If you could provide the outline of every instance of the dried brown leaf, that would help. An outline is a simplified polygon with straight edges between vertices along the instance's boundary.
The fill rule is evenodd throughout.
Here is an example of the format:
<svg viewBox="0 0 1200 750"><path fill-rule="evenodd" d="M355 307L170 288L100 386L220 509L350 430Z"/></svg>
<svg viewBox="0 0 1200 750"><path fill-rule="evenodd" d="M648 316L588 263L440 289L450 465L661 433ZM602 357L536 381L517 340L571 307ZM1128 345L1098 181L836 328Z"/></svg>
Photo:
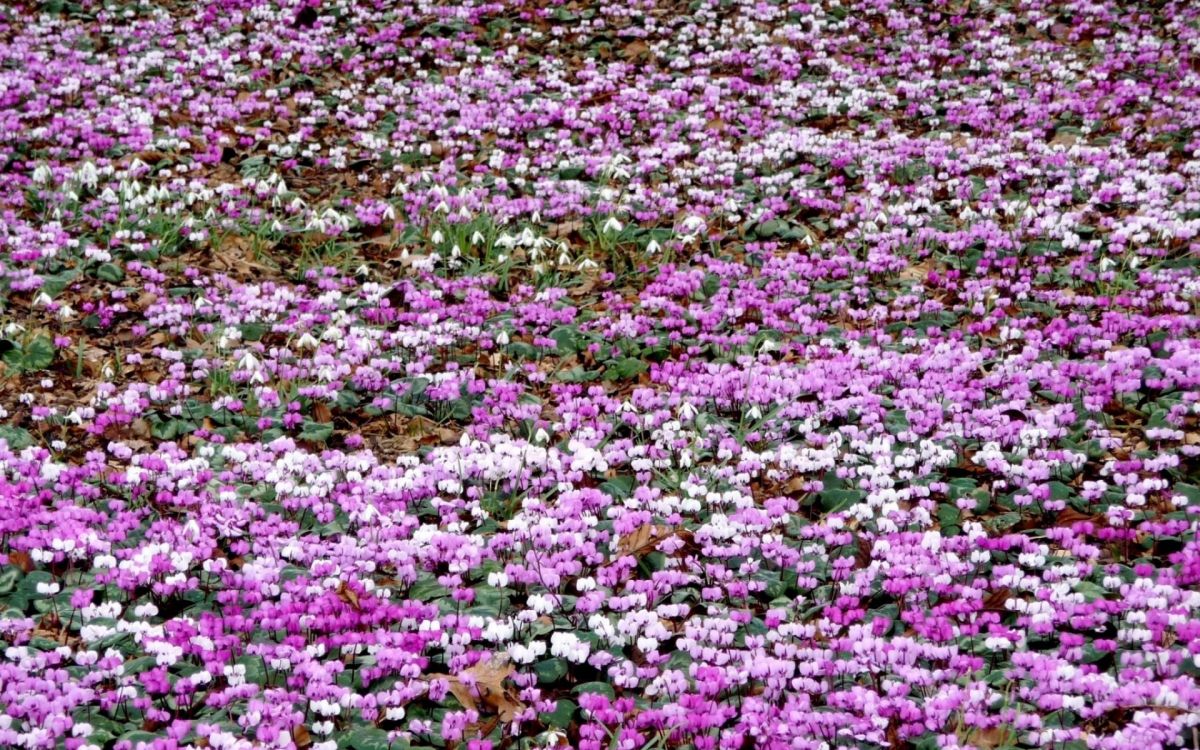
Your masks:
<svg viewBox="0 0 1200 750"><path fill-rule="evenodd" d="M33 561L30 555L24 551L13 551L8 555L9 563L21 569L24 573L28 573L32 571L34 567Z"/></svg>

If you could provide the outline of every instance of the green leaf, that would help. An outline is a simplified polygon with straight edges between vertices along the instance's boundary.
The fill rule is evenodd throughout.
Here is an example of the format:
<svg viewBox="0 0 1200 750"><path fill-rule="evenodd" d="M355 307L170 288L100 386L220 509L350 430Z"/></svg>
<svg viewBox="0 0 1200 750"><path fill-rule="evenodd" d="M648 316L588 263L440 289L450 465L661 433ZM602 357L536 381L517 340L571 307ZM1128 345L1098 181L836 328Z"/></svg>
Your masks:
<svg viewBox="0 0 1200 750"><path fill-rule="evenodd" d="M34 443L33 435L25 429L9 425L0 425L0 438L6 441L10 450L18 451L30 446Z"/></svg>
<svg viewBox="0 0 1200 750"><path fill-rule="evenodd" d="M592 381L601 377L601 372L597 371L589 371L580 366L576 366L567 370L561 371L557 374L557 378L562 381L575 383Z"/></svg>
<svg viewBox="0 0 1200 750"><path fill-rule="evenodd" d="M956 526L960 523L961 517L961 511L956 506L948 504L942 504L938 506L937 515L940 525L944 527L951 526Z"/></svg>
<svg viewBox="0 0 1200 750"><path fill-rule="evenodd" d="M0 569L0 595L7 594L14 589L21 575L21 569L14 565L7 565Z"/></svg>
<svg viewBox="0 0 1200 750"><path fill-rule="evenodd" d="M263 323L247 323L239 326L243 340L250 342L255 342L260 341L269 330L267 325Z"/></svg>
<svg viewBox="0 0 1200 750"><path fill-rule="evenodd" d="M101 280L113 283L119 283L125 278L125 272L118 265L111 263L103 263L97 270L96 275Z"/></svg>
<svg viewBox="0 0 1200 750"><path fill-rule="evenodd" d="M1109 592L1105 588L1091 581L1081 581L1074 586L1075 591L1084 595L1085 601L1090 602L1105 598Z"/></svg>
<svg viewBox="0 0 1200 750"><path fill-rule="evenodd" d="M330 438L334 431L334 427L332 423L321 423L310 420L305 420L302 427L300 435L301 438L312 442L324 442Z"/></svg>
<svg viewBox="0 0 1200 750"><path fill-rule="evenodd" d="M556 682L566 676L568 669L568 664L564 659L558 658L552 658L543 660L534 665L534 670L538 677L539 682L548 684Z"/></svg>
<svg viewBox="0 0 1200 750"><path fill-rule="evenodd" d="M146 731L136 730L125 733L118 739L130 742L133 748L137 748L139 743L144 743L149 746L161 738L160 736Z"/></svg>
<svg viewBox="0 0 1200 750"><path fill-rule="evenodd" d="M66 289L72 282L77 274L75 270L68 270L56 274L44 275L41 291L51 297L56 297Z"/></svg>
<svg viewBox="0 0 1200 750"><path fill-rule="evenodd" d="M569 354L578 351L582 348L579 333L575 328L568 326L561 326L550 332L549 337L556 342L556 351L563 354Z"/></svg>
<svg viewBox="0 0 1200 750"><path fill-rule="evenodd" d="M45 335L36 337L20 346L16 346L4 353L3 360L7 366L19 372L37 371L47 368L54 360L55 352L52 341Z"/></svg>
<svg viewBox="0 0 1200 750"><path fill-rule="evenodd" d="M758 237L769 238L782 234L788 227L788 222L781 219L776 219L758 224L755 228L755 232Z"/></svg>
<svg viewBox="0 0 1200 750"><path fill-rule="evenodd" d="M347 748L351 750L389 750L388 731L372 726L360 726L344 736L344 742L338 741L339 748ZM402 746L400 742L392 744L392 750Z"/></svg>
<svg viewBox="0 0 1200 750"><path fill-rule="evenodd" d="M597 681L578 684L572 692L576 694L593 693L606 695L610 698L615 698L615 693L614 689L610 683L601 681Z"/></svg>
<svg viewBox="0 0 1200 750"><path fill-rule="evenodd" d="M985 522L985 524L999 531L1006 530L1016 525L1021 521L1021 517L1020 513L1014 512L1008 512L995 517Z"/></svg>
<svg viewBox="0 0 1200 750"><path fill-rule="evenodd" d="M860 490L850 489L825 489L820 494L820 499L822 507L828 512L839 512L858 502L864 497L864 493Z"/></svg>
<svg viewBox="0 0 1200 750"><path fill-rule="evenodd" d="M621 475L608 480L602 483L599 488L603 492L611 497L618 500L622 500L628 498L632 493L635 483L635 479L633 476Z"/></svg>
<svg viewBox="0 0 1200 750"><path fill-rule="evenodd" d="M552 712L543 712L538 716L544 725L562 729L566 729L569 725L578 707L573 701L562 699L556 701L556 709Z"/></svg>
<svg viewBox="0 0 1200 750"><path fill-rule="evenodd" d="M1200 504L1200 488L1194 485L1183 483L1176 483L1173 487L1174 492L1184 496L1187 500L1189 505L1193 505Z"/></svg>
<svg viewBox="0 0 1200 750"><path fill-rule="evenodd" d="M438 583L435 577L427 575L413 584L409 589L407 596L411 599L422 601L429 602L446 597L449 593L445 587Z"/></svg>
<svg viewBox="0 0 1200 750"><path fill-rule="evenodd" d="M606 368L604 375L605 380L621 380L630 379L635 377L648 369L648 365L640 359L632 357L625 357L609 364Z"/></svg>

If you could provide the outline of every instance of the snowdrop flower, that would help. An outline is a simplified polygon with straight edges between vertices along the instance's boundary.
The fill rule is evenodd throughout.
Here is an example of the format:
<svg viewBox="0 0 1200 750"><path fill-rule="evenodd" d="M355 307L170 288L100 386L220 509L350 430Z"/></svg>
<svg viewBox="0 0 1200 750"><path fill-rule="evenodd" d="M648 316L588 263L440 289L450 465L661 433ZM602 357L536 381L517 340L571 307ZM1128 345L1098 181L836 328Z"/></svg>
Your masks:
<svg viewBox="0 0 1200 750"><path fill-rule="evenodd" d="M614 216L610 216L602 226L602 231L605 233L618 233L622 231L624 227L620 221Z"/></svg>
<svg viewBox="0 0 1200 750"><path fill-rule="evenodd" d="M510 339L507 331L502 329L495 338L496 345L504 346L509 343Z"/></svg>
<svg viewBox="0 0 1200 750"><path fill-rule="evenodd" d="M238 361L237 366L240 370L248 371L256 371L260 365L260 361L250 352L246 352Z"/></svg>
<svg viewBox="0 0 1200 750"><path fill-rule="evenodd" d="M46 184L52 179L52 173L48 165L42 164L37 167L33 172L32 177L32 181L36 184Z"/></svg>
<svg viewBox="0 0 1200 750"><path fill-rule="evenodd" d="M98 181L99 174L94 164L90 162L86 162L79 170L78 175L80 182L90 188L94 188Z"/></svg>
<svg viewBox="0 0 1200 750"><path fill-rule="evenodd" d="M656 240L652 239L646 244L645 252L649 255L654 255L660 252L661 248L660 244Z"/></svg>
<svg viewBox="0 0 1200 750"><path fill-rule="evenodd" d="M444 240L444 236L440 229L436 229L430 236L430 241L435 244L441 245Z"/></svg>
<svg viewBox="0 0 1200 750"><path fill-rule="evenodd" d="M296 342L296 346L301 349L316 349L319 345L319 340L309 332L306 331Z"/></svg>

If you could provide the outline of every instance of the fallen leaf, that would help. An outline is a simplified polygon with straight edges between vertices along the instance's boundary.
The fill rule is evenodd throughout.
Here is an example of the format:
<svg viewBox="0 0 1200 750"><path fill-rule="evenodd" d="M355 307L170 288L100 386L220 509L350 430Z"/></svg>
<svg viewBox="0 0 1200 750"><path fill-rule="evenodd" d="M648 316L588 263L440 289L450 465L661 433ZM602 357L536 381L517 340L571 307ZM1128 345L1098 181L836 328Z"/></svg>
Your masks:
<svg viewBox="0 0 1200 750"><path fill-rule="evenodd" d="M511 723L524 708L515 689L504 684L506 679L516 671L505 653L497 653L455 676L432 674L427 677L447 679L449 690L464 707L481 712L485 711L497 714L502 722Z"/></svg>
<svg viewBox="0 0 1200 750"><path fill-rule="evenodd" d="M30 555L24 551L13 551L8 555L9 563L19 568L25 573L31 572L34 568L34 564Z"/></svg>
<svg viewBox="0 0 1200 750"><path fill-rule="evenodd" d="M640 557L653 551L660 542L673 535L672 531L668 528L651 524L645 524L634 531L620 538L617 547L618 555L623 556L630 555L636 557Z"/></svg>
<svg viewBox="0 0 1200 750"><path fill-rule="evenodd" d="M576 232L580 231L584 226L584 221L575 220L551 225L548 229L547 235L551 238L556 239L560 239L565 238Z"/></svg>
<svg viewBox="0 0 1200 750"><path fill-rule="evenodd" d="M627 44L624 48L623 55L628 59L634 59L648 55L650 52L650 47L645 41L637 40Z"/></svg>
<svg viewBox="0 0 1200 750"><path fill-rule="evenodd" d="M323 402L316 402L313 406L313 417L316 422L321 423L330 423L333 419L332 413L329 407Z"/></svg>
<svg viewBox="0 0 1200 750"><path fill-rule="evenodd" d="M339 586L337 594L340 599L352 607L355 611L362 611L358 594L343 581Z"/></svg>

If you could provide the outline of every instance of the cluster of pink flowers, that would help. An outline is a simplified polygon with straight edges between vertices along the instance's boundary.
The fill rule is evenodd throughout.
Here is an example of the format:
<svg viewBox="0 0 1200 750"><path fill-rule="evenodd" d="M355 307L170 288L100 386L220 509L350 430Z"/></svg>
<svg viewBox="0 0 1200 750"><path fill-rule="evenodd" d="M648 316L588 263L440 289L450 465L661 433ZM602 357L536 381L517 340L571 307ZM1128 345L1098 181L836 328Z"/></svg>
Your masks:
<svg viewBox="0 0 1200 750"><path fill-rule="evenodd" d="M1200 6L1031 0L1009 5L881 0L634 2L208 0L189 4L55 0L0 9L0 747L74 750L496 748L849 748L1114 750L1190 746L1200 731Z"/></svg>

